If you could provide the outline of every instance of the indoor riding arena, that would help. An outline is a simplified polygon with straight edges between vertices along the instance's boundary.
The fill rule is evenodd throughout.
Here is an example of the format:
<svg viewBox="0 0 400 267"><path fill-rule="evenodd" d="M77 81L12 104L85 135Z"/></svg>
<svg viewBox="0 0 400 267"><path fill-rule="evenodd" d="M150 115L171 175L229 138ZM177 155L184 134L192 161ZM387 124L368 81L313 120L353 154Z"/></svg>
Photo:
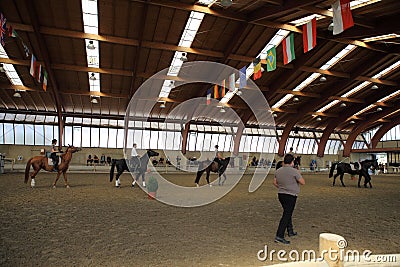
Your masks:
<svg viewBox="0 0 400 267"><path fill-rule="evenodd" d="M400 266L400 54L400 2L396 0L333 0L329 1L235 0L90 0L52 1L0 0L1 27L0 36L0 258L0 266L320 266L328 267L373 266Z"/></svg>

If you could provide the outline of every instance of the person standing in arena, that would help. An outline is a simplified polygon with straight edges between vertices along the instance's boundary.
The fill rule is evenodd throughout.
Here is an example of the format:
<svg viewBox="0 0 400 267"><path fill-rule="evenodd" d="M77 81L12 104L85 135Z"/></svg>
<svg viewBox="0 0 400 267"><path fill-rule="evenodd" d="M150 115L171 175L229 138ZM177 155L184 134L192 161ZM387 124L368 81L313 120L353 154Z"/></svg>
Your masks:
<svg viewBox="0 0 400 267"><path fill-rule="evenodd" d="M294 168L294 156L291 154L286 154L284 158L283 166L275 172L275 177L273 183L276 188L278 188L278 198L281 205L283 209L283 213L276 233L275 242L286 244L290 244L290 241L285 239L285 232L287 229L288 236L292 237L298 234L293 230L292 217L298 195L300 191L300 185L304 185L305 181L298 170Z"/></svg>

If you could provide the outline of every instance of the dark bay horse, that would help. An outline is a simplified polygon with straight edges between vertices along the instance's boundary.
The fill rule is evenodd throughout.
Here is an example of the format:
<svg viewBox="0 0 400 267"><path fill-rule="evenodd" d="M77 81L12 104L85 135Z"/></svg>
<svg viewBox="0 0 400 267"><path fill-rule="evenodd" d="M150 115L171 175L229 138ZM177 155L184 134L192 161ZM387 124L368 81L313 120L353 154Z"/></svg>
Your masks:
<svg viewBox="0 0 400 267"><path fill-rule="evenodd" d="M127 160L123 159L113 159L112 161L110 173L110 182L112 182L114 177L114 171L115 167L117 168L116 181L116 187L120 187L120 180L119 178L121 174L125 171L129 171L133 174L133 166L127 166L130 164L127 164ZM133 188L135 184L141 175L143 183L145 180L145 173L146 173L149 160L150 157L157 156L159 155L159 153L150 149L139 159L140 163L140 167L137 168L136 174L136 178L135 180L132 176L132 186Z"/></svg>
<svg viewBox="0 0 400 267"><path fill-rule="evenodd" d="M297 156L296 158L295 156L294 163L294 168L299 169L299 167L301 163L301 156ZM283 161L278 161L278 163L276 165L276 170L283 166Z"/></svg>
<svg viewBox="0 0 400 267"><path fill-rule="evenodd" d="M195 184L198 186L199 181L203 173L206 172L206 178L207 182L211 187L209 180L210 172L218 173L218 185L223 185L223 184L226 180L226 176L225 172L229 163L230 159L230 157L228 157L224 159L220 159L222 166L220 170L218 164L218 163L214 161L207 160L205 161L199 162L199 165L195 181ZM221 177L223 175L224 179L225 180L221 181Z"/></svg>
<svg viewBox="0 0 400 267"><path fill-rule="evenodd" d="M31 187L33 188L35 185L35 177L40 170L43 169L50 172L54 171L54 167L48 164L48 158L44 156L36 156L28 160L25 170L25 183L27 183L29 178L29 172L32 165L34 172L30 175L31 179ZM61 162L58 166L57 176L53 184L54 189L58 180L62 172L63 174L64 180L66 188L69 188L69 185L67 179L66 173L69 167L70 162L72 158L72 154L76 152L82 150L73 146L68 146L65 153L61 154Z"/></svg>
<svg viewBox="0 0 400 267"><path fill-rule="evenodd" d="M358 169L356 169L352 168L351 164L342 162L334 163L332 165L330 170L329 177L330 178L332 177L335 169L337 170L336 174L334 176L333 182L333 186L335 185L335 181L336 177L340 175L340 180L343 187L345 187L343 180L344 173L348 173L352 176L359 175L358 186L360 188L360 184L362 176L364 176L364 187L367 188L367 184L369 184L370 188L372 188L371 179L370 174L369 176L368 170L371 166L375 169L374 170L378 168L378 164L376 159L374 160L365 160L360 162L361 167L360 165Z"/></svg>

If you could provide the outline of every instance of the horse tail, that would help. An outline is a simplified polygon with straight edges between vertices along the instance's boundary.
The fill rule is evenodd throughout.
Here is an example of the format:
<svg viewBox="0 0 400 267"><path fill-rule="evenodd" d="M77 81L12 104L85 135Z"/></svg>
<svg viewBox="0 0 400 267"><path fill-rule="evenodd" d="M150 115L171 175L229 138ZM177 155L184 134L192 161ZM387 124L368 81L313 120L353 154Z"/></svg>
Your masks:
<svg viewBox="0 0 400 267"><path fill-rule="evenodd" d="M30 159L29 159L26 165L25 172L25 178L24 182L27 183L29 178L29 173L31 166L31 162L32 158Z"/></svg>
<svg viewBox="0 0 400 267"><path fill-rule="evenodd" d="M114 175L114 171L116 164L116 159L112 159L112 163L110 171L110 182L114 181L113 180Z"/></svg>
<svg viewBox="0 0 400 267"><path fill-rule="evenodd" d="M338 163L333 163L330 169L329 177L330 179L333 175L333 173L337 164Z"/></svg>

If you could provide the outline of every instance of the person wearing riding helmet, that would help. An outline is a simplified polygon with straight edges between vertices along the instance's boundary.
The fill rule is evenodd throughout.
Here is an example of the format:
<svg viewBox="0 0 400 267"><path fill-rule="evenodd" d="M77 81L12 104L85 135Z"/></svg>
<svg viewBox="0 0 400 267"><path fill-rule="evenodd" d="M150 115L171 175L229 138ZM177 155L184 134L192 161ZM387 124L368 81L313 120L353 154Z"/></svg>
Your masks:
<svg viewBox="0 0 400 267"><path fill-rule="evenodd" d="M215 156L214 161L218 163L218 172L220 173L222 169L223 165L222 164L222 160L226 159L224 158L223 157L220 151L218 150L219 146L217 145L215 145Z"/></svg>
<svg viewBox="0 0 400 267"><path fill-rule="evenodd" d="M58 171L58 158L57 153L60 152L57 146L57 139L53 139L52 141L52 145L50 157L52 159L53 163L53 167L54 171Z"/></svg>

